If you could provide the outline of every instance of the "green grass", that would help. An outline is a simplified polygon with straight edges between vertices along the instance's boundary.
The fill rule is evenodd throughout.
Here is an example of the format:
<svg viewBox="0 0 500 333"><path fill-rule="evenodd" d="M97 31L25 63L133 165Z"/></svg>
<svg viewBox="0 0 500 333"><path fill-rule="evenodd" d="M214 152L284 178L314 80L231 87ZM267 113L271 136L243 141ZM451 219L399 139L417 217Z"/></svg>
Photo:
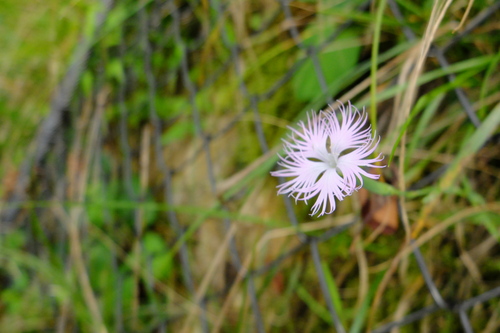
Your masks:
<svg viewBox="0 0 500 333"><path fill-rule="evenodd" d="M159 1L118 0L99 30L95 18L101 7L98 0L72 0L22 1L6 0L0 3L0 164L2 211L19 207L16 221L1 221L0 256L0 332L75 331L124 332L157 332L163 324L172 332L192 332L201 330L200 310L186 279L192 279L195 292L206 286L199 297L206 297L206 320L211 330L219 323L221 332L256 332L249 279L238 280L238 273L259 272L252 277L263 323L267 332L331 332L333 323L324 297L330 297L346 332L367 332L433 303L406 241L409 232L416 238L434 282L446 300L463 301L499 286L500 172L498 141L500 114L499 37L491 33L499 16L497 12L445 53L450 66L442 69L434 57L427 57L416 81L416 94L407 117L397 108L413 88L406 71L416 63L420 43L404 39L401 25L384 1L377 1L364 13L356 9L362 1L296 1L289 3L304 47L319 47L317 58L327 87L323 92L311 53L297 47L278 1L265 0L249 2L222 2L228 9L220 16L209 1L181 1L181 46L175 41L171 8ZM381 137L380 150L385 156L382 181L364 181L371 205L386 211L385 200L394 196L401 204L400 215L409 221L409 231L397 220L399 228L392 234L379 234L364 222L360 192L339 203L334 214L319 219L308 215L313 202L292 204L300 226L293 227L282 198L276 195L277 180L270 176L288 129L312 110L325 109L329 98L369 109L371 125ZM46 158L30 173L22 203L10 202L23 167L37 146L37 130L51 110L50 101L84 37L91 41L91 52L60 132L56 134ZM322 289L308 246L301 247L297 232L318 236L328 229L356 219L357 224L318 245L328 294ZM405 23L420 37L424 36L434 1L397 0ZM442 310L401 329L405 332L435 331L452 332L463 330L457 315ZM498 297L467 311L475 331L500 325L497 315ZM438 47L450 42L466 8L458 3L447 9L434 41ZM471 124L455 94L456 87L463 90L483 124L477 129ZM227 220L236 225L234 242L243 268L235 268L225 240ZM210 153L210 166L193 117L196 108ZM193 100L181 74L184 55L195 91ZM353 22L336 41L323 45L328 36L348 20ZM466 24L493 2L475 0ZM444 165L449 166L445 172L420 188L412 187ZM298 62L302 63L273 94L264 95ZM262 150L256 119L260 121L270 154ZM297 249L277 265L260 272L261 268L293 250ZM237 69L230 46L239 44ZM158 133L150 110L154 109L162 128ZM144 52L146 40L151 48L151 58L146 62ZM171 172L166 192L165 165ZM144 39L143 13L148 31ZM124 139L131 159L122 149ZM229 46L222 36L226 29Z"/></svg>

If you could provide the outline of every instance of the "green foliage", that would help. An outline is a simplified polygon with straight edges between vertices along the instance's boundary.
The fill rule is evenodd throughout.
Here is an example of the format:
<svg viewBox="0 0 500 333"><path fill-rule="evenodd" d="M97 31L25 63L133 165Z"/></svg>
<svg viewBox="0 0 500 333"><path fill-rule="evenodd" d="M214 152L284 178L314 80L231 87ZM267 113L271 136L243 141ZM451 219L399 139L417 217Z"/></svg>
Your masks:
<svg viewBox="0 0 500 333"><path fill-rule="evenodd" d="M361 332L366 320L368 312L370 308L370 304L383 277L383 272L376 275L373 283L370 284L369 290L367 295L363 301L360 308L356 313L351 327L349 333Z"/></svg>
<svg viewBox="0 0 500 333"><path fill-rule="evenodd" d="M321 264L326 280L328 287L334 306L335 310L339 317L344 326L345 322L344 316L342 302L338 288L335 283L334 277L333 277L329 268L326 262L322 261Z"/></svg>
<svg viewBox="0 0 500 333"><path fill-rule="evenodd" d="M331 90L336 91L340 90L344 82L338 79L345 74L350 72L357 63L361 49L358 45L358 36L353 30L346 30L333 42L328 45L323 52L318 55L319 64L320 68L316 68L314 62L310 55L307 55L307 59L304 64L293 77L294 96L300 101L307 102L315 99L322 90L318 77L318 69L324 74L324 80ZM317 27L311 27L305 34L311 36L303 41L304 47L317 47L321 45L325 37L331 35L334 30L330 25L327 29L320 29Z"/></svg>
<svg viewBox="0 0 500 333"><path fill-rule="evenodd" d="M144 235L143 240L145 250L145 254L152 262L152 272L155 277L162 280L167 279L173 272L173 259L168 250L167 245L164 239L159 235L155 233L149 232Z"/></svg>
<svg viewBox="0 0 500 333"><path fill-rule="evenodd" d="M307 306L311 311L324 321L330 325L334 325L328 311L325 305L319 303L316 298L311 295L303 285L299 285L296 290L297 294L300 298Z"/></svg>
<svg viewBox="0 0 500 333"><path fill-rule="evenodd" d="M183 121L177 122L172 126L169 129L166 133L162 135L162 141L161 139L162 144L166 145L176 141L184 139L195 134L195 129L193 124L190 120L188 121Z"/></svg>
<svg viewBox="0 0 500 333"><path fill-rule="evenodd" d="M123 83L125 79L123 64L119 59L112 59L108 64L106 68L106 73L109 79L111 80L115 80L119 83Z"/></svg>

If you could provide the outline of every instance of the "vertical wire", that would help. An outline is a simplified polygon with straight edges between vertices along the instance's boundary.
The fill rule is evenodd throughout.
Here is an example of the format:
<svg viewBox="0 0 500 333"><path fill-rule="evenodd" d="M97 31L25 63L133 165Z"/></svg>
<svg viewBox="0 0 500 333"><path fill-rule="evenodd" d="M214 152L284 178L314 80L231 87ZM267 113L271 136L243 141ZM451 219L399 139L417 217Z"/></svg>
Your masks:
<svg viewBox="0 0 500 333"><path fill-rule="evenodd" d="M177 45L181 47L182 51L181 68L181 73L183 82L189 93L189 98L193 111L193 119L195 126L197 136L202 139L202 145L206 160L208 172L208 179L210 187L212 193L216 194L216 184L209 144L209 139L202 130L200 114L195 101L195 97L197 92L195 87L189 77L189 72L188 63L185 52L185 45L180 35L180 23L178 9L172 0L172 13L174 24L174 32ZM257 331L260 332L265 332L264 325L258 304L253 277L247 276L247 286ZM230 254L233 265L238 271L242 267L234 237L231 237L229 244ZM229 230L231 221L226 218L223 221L226 232ZM233 48L232 53L235 59L236 52Z"/></svg>
<svg viewBox="0 0 500 333"><path fill-rule="evenodd" d="M459 309L459 315L461 323L465 333L472 333L474 332L471 325L468 317L465 311L466 310L461 309L460 311Z"/></svg>
<svg viewBox="0 0 500 333"><path fill-rule="evenodd" d="M413 250L413 252L420 270L428 289L432 297L435 302L440 308L447 309L448 305L441 295L434 282L431 276L421 253L420 249L416 245L414 239L409 240Z"/></svg>
<svg viewBox="0 0 500 333"><path fill-rule="evenodd" d="M144 8L139 12L141 21L141 39L144 55L144 66L148 89L149 101L149 115L153 128L153 132L154 148L157 166L164 176L164 182L163 186L166 199L168 205L172 207L174 203L172 189L171 171L163 158L163 153L161 145L161 127L160 120L156 111L155 101L156 93L156 80L152 72L151 55L152 51L148 39L148 23L145 11L147 9ZM195 296L195 290L189 260L187 246L183 241L180 248L181 269L184 283L188 290L190 295ZM185 233L181 227L178 221L177 216L174 211L168 210L167 214L171 226L179 239ZM200 314L201 327L203 332L208 332L208 324L206 316L206 305L201 301L196 305L201 309ZM174 31L177 26L174 21Z"/></svg>
<svg viewBox="0 0 500 333"><path fill-rule="evenodd" d="M318 54L318 48L315 46L306 47L301 40L300 35L297 28L295 24L290 24L290 34L295 43L298 47L306 52L307 56L311 59L319 85L323 94L327 94L328 90L328 87L325 76L321 67ZM294 19L291 13L289 6L289 0L279 0L282 6L286 19L290 22L294 22ZM328 104L332 104L333 100L331 96L327 96L327 100Z"/></svg>
<svg viewBox="0 0 500 333"><path fill-rule="evenodd" d="M337 332L343 333L345 331L333 304L333 300L326 283L326 278L320 260L317 245L317 241L313 240L310 246L315 268L326 303L331 317ZM328 89L325 77L321 68L317 52L317 48L313 46L306 48L301 41L299 33L295 24L291 24L290 31L291 36L297 46L306 52L312 61L318 81L320 85L323 94L326 94ZM280 0L286 19L290 22L294 22L294 20L290 10L288 0ZM294 226L298 226L298 222L290 202L289 198L285 203L289 217ZM327 98L329 104L330 103L334 102L330 95ZM279 181L281 185L286 180L280 176ZM306 235L301 235L301 241Z"/></svg>
<svg viewBox="0 0 500 333"><path fill-rule="evenodd" d="M320 285L324 295L330 295L330 294L323 269L318 249L318 245L316 240L313 240L310 245L312 255L315 268L319 279ZM338 333L345 333L345 330L339 318L334 306L332 297L325 297L330 314L333 320L334 325Z"/></svg>
<svg viewBox="0 0 500 333"><path fill-rule="evenodd" d="M125 187L125 192L130 201L136 201L137 199L132 183L132 159L128 139L129 138L127 121L128 117L128 110L125 104L125 86L126 78L124 82L120 82L117 93L118 101L118 107L120 115L119 124L119 136L120 148L123 155L121 163ZM117 324L116 329L118 331L123 330L123 325L121 322L123 317L122 302L123 301L121 295L116 298L115 309L115 316ZM120 61L123 63L125 54L125 44L122 36L119 47L119 53ZM139 237L138 228L138 208L133 209L134 218L135 232L135 237ZM117 279L116 284L117 290L120 290L122 285L122 279L120 271L116 270ZM136 276L137 272L133 272L134 276ZM140 238L136 241L140 242ZM113 256L117 256L114 252Z"/></svg>

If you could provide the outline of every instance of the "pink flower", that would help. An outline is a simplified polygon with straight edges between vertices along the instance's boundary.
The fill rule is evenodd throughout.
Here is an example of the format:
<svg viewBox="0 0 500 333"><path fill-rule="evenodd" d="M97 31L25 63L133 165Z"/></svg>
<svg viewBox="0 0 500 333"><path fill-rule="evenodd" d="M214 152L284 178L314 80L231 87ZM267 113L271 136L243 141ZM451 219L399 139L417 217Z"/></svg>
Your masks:
<svg viewBox="0 0 500 333"><path fill-rule="evenodd" d="M282 167L280 170L271 172L271 176L293 178L277 186L279 194L287 194L295 198L296 202L300 200L306 201L318 195L316 201L312 207L312 214L320 216L331 213L336 209L335 198L340 201L363 186L363 176L373 179L378 179L380 175L367 173L362 167L373 168L382 168L375 163L384 160L380 154L375 158L369 158L376 148L380 140L372 136L371 126L366 126L367 120L367 113L363 110L359 111L349 103L347 107L341 104L337 113L331 106L329 111L320 111L319 116L313 111L307 115L307 124L299 122L300 131L291 127L290 141L283 140L284 144L285 157L280 156L278 164Z"/></svg>

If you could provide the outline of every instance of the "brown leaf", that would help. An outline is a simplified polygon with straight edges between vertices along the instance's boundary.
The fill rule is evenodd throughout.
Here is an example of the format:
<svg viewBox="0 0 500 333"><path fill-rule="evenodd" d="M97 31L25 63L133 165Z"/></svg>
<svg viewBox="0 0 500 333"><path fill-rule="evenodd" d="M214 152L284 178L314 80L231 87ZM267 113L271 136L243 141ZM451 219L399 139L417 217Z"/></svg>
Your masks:
<svg viewBox="0 0 500 333"><path fill-rule="evenodd" d="M399 224L398 213L397 196L383 196L369 192L365 189L360 189L359 196L362 208L362 217L367 226L376 230L380 229L382 234L393 234L398 230Z"/></svg>

